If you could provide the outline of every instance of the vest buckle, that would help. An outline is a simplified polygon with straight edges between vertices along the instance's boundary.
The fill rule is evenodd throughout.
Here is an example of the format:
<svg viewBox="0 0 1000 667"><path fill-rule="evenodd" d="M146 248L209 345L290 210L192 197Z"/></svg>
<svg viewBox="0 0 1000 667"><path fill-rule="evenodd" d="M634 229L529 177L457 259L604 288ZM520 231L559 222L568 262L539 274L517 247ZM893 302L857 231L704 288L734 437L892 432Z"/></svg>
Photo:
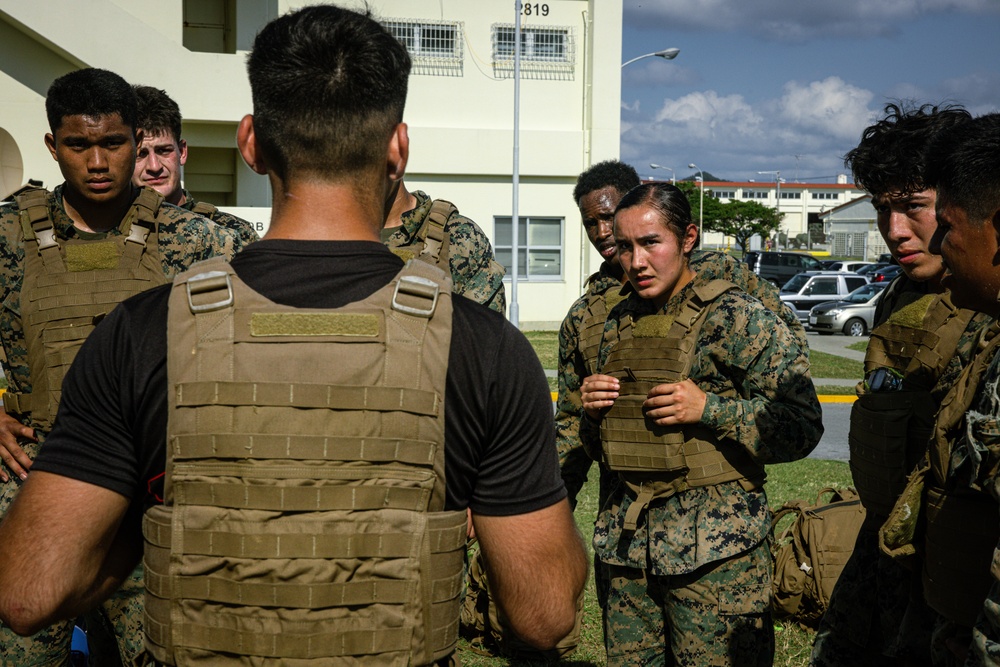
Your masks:
<svg viewBox="0 0 1000 667"><path fill-rule="evenodd" d="M198 313L221 309L232 305L234 301L232 283L230 274L225 271L211 271L195 275L187 280L187 287L189 307L192 313ZM206 301L206 295L210 293L220 291L226 289L226 293L222 298Z"/></svg>
<svg viewBox="0 0 1000 667"><path fill-rule="evenodd" d="M412 315L422 317L431 317L435 310L439 295L440 287L435 281L419 276L403 276L398 280L393 294L391 306L395 310ZM431 304L427 307L403 304L400 300L401 296L412 302L414 297L418 300L429 300Z"/></svg>

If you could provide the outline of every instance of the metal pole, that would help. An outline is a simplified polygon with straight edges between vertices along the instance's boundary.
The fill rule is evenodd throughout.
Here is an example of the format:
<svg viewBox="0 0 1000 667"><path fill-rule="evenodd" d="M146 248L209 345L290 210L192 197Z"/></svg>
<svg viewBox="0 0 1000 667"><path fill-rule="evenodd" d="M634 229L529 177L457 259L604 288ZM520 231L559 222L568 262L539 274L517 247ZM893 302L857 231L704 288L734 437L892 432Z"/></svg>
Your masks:
<svg viewBox="0 0 1000 667"><path fill-rule="evenodd" d="M521 42L521 0L515 0L514 78L514 109L513 132L513 185L511 230L512 234L512 255L511 298L509 320L515 327L519 327L518 283L519 271L519 117Z"/></svg>
<svg viewBox="0 0 1000 667"><path fill-rule="evenodd" d="M701 181L699 212L699 247L704 247L703 234L703 214L704 192L704 178L703 171L694 163L690 163L688 168L697 170Z"/></svg>

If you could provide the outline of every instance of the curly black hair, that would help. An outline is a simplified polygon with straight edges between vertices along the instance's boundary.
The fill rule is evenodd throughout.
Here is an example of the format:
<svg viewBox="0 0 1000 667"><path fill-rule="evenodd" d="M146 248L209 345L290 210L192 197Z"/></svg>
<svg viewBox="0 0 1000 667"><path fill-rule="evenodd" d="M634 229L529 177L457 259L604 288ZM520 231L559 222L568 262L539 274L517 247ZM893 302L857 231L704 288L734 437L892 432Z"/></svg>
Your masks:
<svg viewBox="0 0 1000 667"><path fill-rule="evenodd" d="M579 205L580 200L589 193L608 187L613 187L622 195L640 184L641 180L636 170L632 167L618 160L606 160L593 165L579 175L573 193L574 201Z"/></svg>
<svg viewBox="0 0 1000 667"><path fill-rule="evenodd" d="M927 188L928 150L936 135L942 131L971 118L969 112L957 105L915 105L902 102L886 104L883 118L863 131L860 144L844 157L845 166L851 169L856 183L874 197L890 194L907 195Z"/></svg>

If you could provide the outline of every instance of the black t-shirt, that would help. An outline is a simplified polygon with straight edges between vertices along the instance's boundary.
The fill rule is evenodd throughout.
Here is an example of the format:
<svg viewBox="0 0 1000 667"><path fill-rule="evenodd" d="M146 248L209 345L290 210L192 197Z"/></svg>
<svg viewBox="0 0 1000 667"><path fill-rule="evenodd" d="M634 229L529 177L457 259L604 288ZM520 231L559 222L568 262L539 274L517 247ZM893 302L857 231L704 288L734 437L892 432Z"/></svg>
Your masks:
<svg viewBox="0 0 1000 667"><path fill-rule="evenodd" d="M520 332L496 312L455 295L445 409L447 510L468 508L485 515L513 515L543 509L567 495L558 471L550 397L546 380L531 346ZM164 468L167 415L167 311L170 286L163 285L126 300L104 319L85 343L65 379L57 421L32 468L106 487L132 500L132 519L156 500ZM387 284L402 267L402 261L377 242L262 241L249 246L231 261L235 272L247 285L270 300L293 307L334 308L363 299Z"/></svg>

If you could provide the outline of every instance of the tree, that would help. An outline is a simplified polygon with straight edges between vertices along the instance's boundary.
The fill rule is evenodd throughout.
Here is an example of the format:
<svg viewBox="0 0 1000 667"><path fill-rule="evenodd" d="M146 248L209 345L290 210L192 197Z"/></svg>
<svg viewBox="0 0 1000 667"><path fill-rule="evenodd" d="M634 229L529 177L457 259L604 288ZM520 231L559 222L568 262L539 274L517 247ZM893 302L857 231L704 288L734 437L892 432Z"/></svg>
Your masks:
<svg viewBox="0 0 1000 667"><path fill-rule="evenodd" d="M714 221L718 219L724 206L719 199L714 196L710 188L704 191L704 226L706 231L721 231L712 226ZM684 192L688 199L691 209L692 219L697 224L700 219L699 214L702 196L700 184L693 181L677 181L676 186ZM703 239L699 242L703 243Z"/></svg>
<svg viewBox="0 0 1000 667"><path fill-rule="evenodd" d="M711 224L708 223L709 206L706 199L706 226L713 231L720 232L727 236L733 236L744 254L750 239L755 235L759 235L763 238L767 238L778 229L783 215L771 208L754 201L731 201L725 204L719 204L717 217L713 216Z"/></svg>

